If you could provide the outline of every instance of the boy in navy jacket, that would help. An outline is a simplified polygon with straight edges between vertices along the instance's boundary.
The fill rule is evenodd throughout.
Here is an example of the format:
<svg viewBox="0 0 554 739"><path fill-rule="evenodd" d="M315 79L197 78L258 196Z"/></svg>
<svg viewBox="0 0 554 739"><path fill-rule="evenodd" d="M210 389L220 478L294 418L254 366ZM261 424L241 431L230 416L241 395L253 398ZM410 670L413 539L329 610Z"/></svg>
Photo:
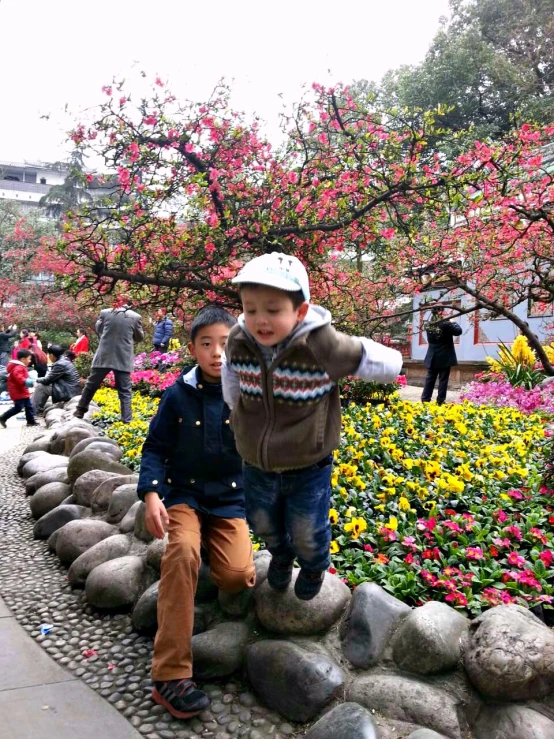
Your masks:
<svg viewBox="0 0 554 739"><path fill-rule="evenodd" d="M201 542L208 553L212 578L219 588L232 594L254 586L255 576L249 532L245 517L241 459L237 453L229 419L229 410L223 400L221 382L221 367L227 337L236 320L226 311L218 307L207 307L198 314L191 327L191 341L188 348L199 364L182 374L173 386L166 390L143 447L138 492L146 505L146 526L153 536L163 539L166 529L170 539L162 561L158 601L158 625L152 666L153 698L177 718L188 718L206 709L210 699L192 683L192 656L191 643L194 621L194 599L198 578Z"/></svg>

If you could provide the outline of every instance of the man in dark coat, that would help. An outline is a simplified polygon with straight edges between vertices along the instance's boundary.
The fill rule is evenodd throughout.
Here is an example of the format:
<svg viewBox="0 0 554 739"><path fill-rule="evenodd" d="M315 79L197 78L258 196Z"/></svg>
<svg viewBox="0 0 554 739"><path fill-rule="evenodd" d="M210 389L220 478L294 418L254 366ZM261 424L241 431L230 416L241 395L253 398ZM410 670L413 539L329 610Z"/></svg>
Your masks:
<svg viewBox="0 0 554 739"><path fill-rule="evenodd" d="M81 392L80 377L78 372L70 360L64 356L64 349L58 345L51 345L48 350L48 358L52 364L49 372L43 377L37 379L32 401L35 414L42 414L48 398L52 397L52 403L67 401Z"/></svg>
<svg viewBox="0 0 554 739"><path fill-rule="evenodd" d="M455 350L453 337L461 335L462 331L460 325L444 317L444 309L436 306L432 311L431 321L427 324L426 329L428 344L428 349L424 361L427 371L425 382L421 398L422 402L430 402L437 377L439 381L437 397L437 402L440 406L445 402L450 372L451 367L458 364Z"/></svg>
<svg viewBox="0 0 554 739"><path fill-rule="evenodd" d="M173 333L173 323L161 308L157 313L155 327L154 326L153 344L155 350L163 353L168 351L169 343Z"/></svg>
<svg viewBox="0 0 554 739"><path fill-rule="evenodd" d="M74 415L79 418L83 418L95 393L101 385L105 377L111 370L114 374L116 387L120 401L122 422L129 423L132 418L131 401L132 397L131 374L134 368L134 343L144 340L144 332L140 315L130 309L129 304L120 307L102 310L94 328L100 338L100 342L92 362L91 373L87 380Z"/></svg>
<svg viewBox="0 0 554 739"><path fill-rule="evenodd" d="M16 325L6 328L4 325L0 325L0 365L7 366L12 349L13 339L15 338L17 326Z"/></svg>

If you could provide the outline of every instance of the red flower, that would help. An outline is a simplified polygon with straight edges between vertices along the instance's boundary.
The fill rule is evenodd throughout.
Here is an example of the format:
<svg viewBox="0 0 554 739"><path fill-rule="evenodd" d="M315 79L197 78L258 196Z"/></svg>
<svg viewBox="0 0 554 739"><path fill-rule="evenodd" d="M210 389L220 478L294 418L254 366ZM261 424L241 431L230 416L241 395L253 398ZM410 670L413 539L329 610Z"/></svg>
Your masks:
<svg viewBox="0 0 554 739"><path fill-rule="evenodd" d="M493 545L492 544L489 548L489 553L491 557L497 557L499 553L498 549Z"/></svg>
<svg viewBox="0 0 554 739"><path fill-rule="evenodd" d="M543 550L539 555L540 560L541 560L546 567L551 567L554 560L554 556L551 550Z"/></svg>

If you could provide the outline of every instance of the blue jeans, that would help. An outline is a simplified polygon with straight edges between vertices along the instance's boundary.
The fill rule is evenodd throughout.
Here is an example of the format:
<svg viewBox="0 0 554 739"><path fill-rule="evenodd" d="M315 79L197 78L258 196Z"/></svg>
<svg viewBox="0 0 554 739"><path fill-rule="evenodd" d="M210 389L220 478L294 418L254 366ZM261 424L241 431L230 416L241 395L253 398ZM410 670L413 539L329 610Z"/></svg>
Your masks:
<svg viewBox="0 0 554 739"><path fill-rule="evenodd" d="M329 520L329 513L331 489L332 456L330 455L319 463L306 468L278 473L266 472L248 464L244 464L244 486L247 520L254 534L263 539L269 552L282 564L291 564L296 557L301 567L312 572L322 572L330 567L330 552L331 530Z"/></svg>
<svg viewBox="0 0 554 739"><path fill-rule="evenodd" d="M23 410L25 411L26 420L28 424L35 424L35 418L32 403L30 398L23 398L25 399L13 400L14 407L9 410L2 415L2 419L6 421L11 417L16 415Z"/></svg>

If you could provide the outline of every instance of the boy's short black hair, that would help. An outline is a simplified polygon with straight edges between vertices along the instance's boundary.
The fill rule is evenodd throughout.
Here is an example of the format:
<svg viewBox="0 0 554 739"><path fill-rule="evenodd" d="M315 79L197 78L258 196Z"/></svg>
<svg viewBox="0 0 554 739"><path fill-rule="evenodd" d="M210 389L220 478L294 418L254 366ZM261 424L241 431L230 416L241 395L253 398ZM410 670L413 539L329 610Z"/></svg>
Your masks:
<svg viewBox="0 0 554 739"><path fill-rule="evenodd" d="M59 345L54 344L48 347L48 353L54 356L58 359L63 355L65 350Z"/></svg>
<svg viewBox="0 0 554 739"><path fill-rule="evenodd" d="M23 359L27 357L31 357L32 356L32 352L26 349L21 349L17 351L17 359L19 360Z"/></svg>
<svg viewBox="0 0 554 739"><path fill-rule="evenodd" d="M201 329L214 324L221 323L229 327L234 326L237 322L235 317L231 315L228 311L216 305L207 306L199 311L192 323L190 333L190 340L193 344L196 337Z"/></svg>
<svg viewBox="0 0 554 739"><path fill-rule="evenodd" d="M302 304L306 302L306 299L303 294L302 290L294 291L281 290L278 288L271 288L277 290L287 297L292 301L294 309L298 309ZM239 292L241 293L245 288L252 289L258 289L268 287L262 284L254 283L241 283L239 286Z"/></svg>

